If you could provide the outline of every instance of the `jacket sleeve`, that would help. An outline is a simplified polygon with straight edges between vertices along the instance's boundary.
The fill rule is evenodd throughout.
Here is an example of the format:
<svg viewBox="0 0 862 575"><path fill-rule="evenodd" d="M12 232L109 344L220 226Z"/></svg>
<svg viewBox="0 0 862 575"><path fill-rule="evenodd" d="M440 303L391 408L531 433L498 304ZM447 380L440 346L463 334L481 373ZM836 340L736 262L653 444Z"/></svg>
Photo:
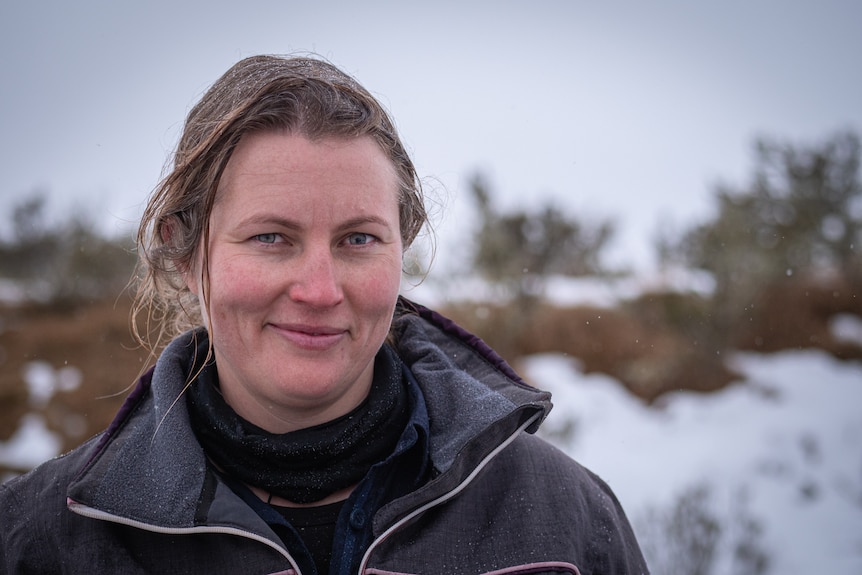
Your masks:
<svg viewBox="0 0 862 575"><path fill-rule="evenodd" d="M50 480L49 474L39 469L24 476L18 477L0 485L0 560L0 573L19 574L59 572L59 568L55 561L63 542L59 540L58 534L61 530L62 517L66 513L65 498L59 487L60 481Z"/></svg>
<svg viewBox="0 0 862 575"><path fill-rule="evenodd" d="M545 523L544 532L554 534L546 538L548 547L555 547L576 565L582 575L646 575L649 571L633 530L620 502L611 489L600 477L540 438L533 436L524 436L522 442L516 442L504 457L508 458L510 468L520 470L517 475L518 489L527 493L532 503L525 513L531 523ZM536 527L525 525L525 531Z"/></svg>
<svg viewBox="0 0 862 575"><path fill-rule="evenodd" d="M594 492L584 499L586 523L583 529L590 533L584 548L584 566L581 570L583 574L589 573L602 574L647 574L649 571L633 530L619 501L608 485L597 475L585 468L581 467L586 483L582 484L582 489Z"/></svg>

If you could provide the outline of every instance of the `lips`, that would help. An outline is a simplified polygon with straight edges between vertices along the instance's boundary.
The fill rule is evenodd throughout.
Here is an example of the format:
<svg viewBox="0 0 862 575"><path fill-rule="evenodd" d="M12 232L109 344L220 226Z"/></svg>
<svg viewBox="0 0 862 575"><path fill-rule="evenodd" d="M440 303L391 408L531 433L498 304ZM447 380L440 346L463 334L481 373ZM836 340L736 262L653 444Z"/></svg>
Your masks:
<svg viewBox="0 0 862 575"><path fill-rule="evenodd" d="M344 329L330 326L325 326L301 324L269 324L278 334L289 342L297 347L313 351L322 351L337 345L341 340L347 336L348 331Z"/></svg>

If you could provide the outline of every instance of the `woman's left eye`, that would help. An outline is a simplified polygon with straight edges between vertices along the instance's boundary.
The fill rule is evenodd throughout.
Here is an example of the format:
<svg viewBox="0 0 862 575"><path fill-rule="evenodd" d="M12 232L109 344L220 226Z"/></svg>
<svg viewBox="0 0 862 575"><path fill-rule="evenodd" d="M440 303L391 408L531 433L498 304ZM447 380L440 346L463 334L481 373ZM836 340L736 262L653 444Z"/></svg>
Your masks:
<svg viewBox="0 0 862 575"><path fill-rule="evenodd" d="M268 244L275 244L278 238L278 235L274 233L267 233L265 234L261 234L254 236L255 240L261 243Z"/></svg>
<svg viewBox="0 0 862 575"><path fill-rule="evenodd" d="M375 238L369 234L361 233L354 233L347 237L347 244L357 246L365 245L371 243Z"/></svg>

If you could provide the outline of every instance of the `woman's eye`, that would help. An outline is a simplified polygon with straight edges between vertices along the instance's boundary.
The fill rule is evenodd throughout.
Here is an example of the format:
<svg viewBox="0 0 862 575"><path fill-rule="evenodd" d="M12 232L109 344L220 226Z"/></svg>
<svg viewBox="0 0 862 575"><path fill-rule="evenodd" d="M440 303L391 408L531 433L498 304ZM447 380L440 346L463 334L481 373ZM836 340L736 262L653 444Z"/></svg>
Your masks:
<svg viewBox="0 0 862 575"><path fill-rule="evenodd" d="M347 239L347 244L357 246L369 244L373 241L374 237L369 234L361 233L355 233L350 235Z"/></svg>
<svg viewBox="0 0 862 575"><path fill-rule="evenodd" d="M275 244L278 238L278 235L274 233L268 233L266 234L261 234L254 236L255 240L261 243L268 244Z"/></svg>

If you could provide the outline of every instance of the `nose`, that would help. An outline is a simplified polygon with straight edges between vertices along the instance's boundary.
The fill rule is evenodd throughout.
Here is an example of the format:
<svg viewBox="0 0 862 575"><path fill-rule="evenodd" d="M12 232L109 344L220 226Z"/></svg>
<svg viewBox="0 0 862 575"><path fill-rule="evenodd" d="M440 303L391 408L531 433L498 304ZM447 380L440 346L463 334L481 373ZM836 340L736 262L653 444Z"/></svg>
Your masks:
<svg viewBox="0 0 862 575"><path fill-rule="evenodd" d="M337 265L330 250L326 249L306 249L299 259L291 263L296 266L294 279L288 290L289 297L294 301L306 304L315 307L331 307L341 302L344 297L338 272Z"/></svg>

